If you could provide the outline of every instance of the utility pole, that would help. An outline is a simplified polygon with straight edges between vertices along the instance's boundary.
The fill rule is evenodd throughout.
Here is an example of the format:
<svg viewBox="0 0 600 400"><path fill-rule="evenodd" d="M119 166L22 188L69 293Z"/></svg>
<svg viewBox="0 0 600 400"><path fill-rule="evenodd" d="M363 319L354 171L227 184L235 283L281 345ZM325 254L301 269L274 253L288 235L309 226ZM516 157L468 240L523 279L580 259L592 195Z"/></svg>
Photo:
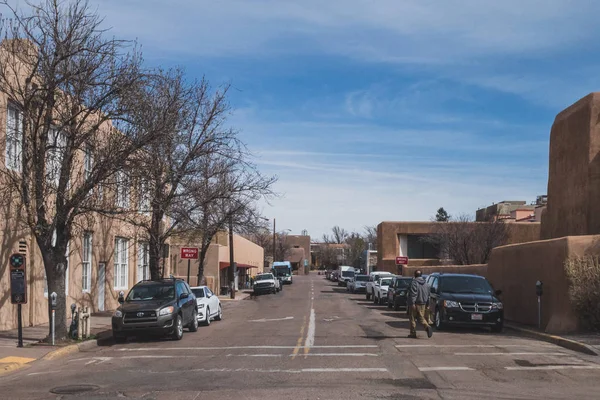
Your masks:
<svg viewBox="0 0 600 400"><path fill-rule="evenodd" d="M236 275L234 257L233 232L233 221L230 215L229 222L229 252L230 260L229 277L231 289L230 294L230 299L235 299L235 277Z"/></svg>
<svg viewBox="0 0 600 400"><path fill-rule="evenodd" d="M276 260L276 221L274 217L273 224L273 264Z"/></svg>

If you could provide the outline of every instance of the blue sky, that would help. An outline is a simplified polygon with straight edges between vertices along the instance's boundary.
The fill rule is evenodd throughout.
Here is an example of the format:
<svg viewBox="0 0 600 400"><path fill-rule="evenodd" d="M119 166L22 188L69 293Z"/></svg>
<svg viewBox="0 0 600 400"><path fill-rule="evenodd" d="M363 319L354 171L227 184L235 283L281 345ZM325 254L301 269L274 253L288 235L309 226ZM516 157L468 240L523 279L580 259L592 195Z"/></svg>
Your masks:
<svg viewBox="0 0 600 400"><path fill-rule="evenodd" d="M231 102L235 109L230 121L255 155L263 173L280 176L275 189L283 195L264 207L265 216L278 219L278 227L298 233L306 228L312 236L320 236L336 224L352 231L387 220L428 220L441 205L452 214L473 213L477 208L506 199L534 200L536 195L546 193L549 131L555 115L562 109L600 86L600 63L598 18L600 2L539 0L493 2L476 0L329 0L325 1L245 0L102 0L97 7L117 37L139 39L149 65L183 65L191 76L205 76L215 84L232 83Z"/></svg>

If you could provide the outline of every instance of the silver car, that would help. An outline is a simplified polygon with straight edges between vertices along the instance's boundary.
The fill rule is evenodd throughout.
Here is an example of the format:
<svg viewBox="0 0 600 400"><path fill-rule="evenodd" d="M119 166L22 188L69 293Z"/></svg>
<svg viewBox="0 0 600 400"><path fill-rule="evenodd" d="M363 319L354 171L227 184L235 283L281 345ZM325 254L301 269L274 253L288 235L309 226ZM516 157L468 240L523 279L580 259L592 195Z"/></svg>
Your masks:
<svg viewBox="0 0 600 400"><path fill-rule="evenodd" d="M348 282L347 287L347 291L351 292L352 293L360 293L365 292L366 288L366 285L369 280L369 276L367 275L356 275Z"/></svg>

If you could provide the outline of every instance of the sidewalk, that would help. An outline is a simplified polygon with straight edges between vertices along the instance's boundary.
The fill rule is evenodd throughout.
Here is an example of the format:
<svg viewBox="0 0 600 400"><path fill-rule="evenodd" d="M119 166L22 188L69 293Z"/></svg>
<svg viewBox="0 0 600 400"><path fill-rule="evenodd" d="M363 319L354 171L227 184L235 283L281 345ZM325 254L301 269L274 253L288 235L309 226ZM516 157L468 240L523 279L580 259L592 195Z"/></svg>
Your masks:
<svg viewBox="0 0 600 400"><path fill-rule="evenodd" d="M5 331L0 331L0 376L41 358L48 358L60 354L78 350L77 342L70 344L59 346L53 346L40 342L48 336L49 330L48 324L29 327L23 327L23 348L18 348L18 333L17 329ZM91 335L97 335L111 329L111 318L112 312L96 314L92 315ZM95 339L88 342L96 343Z"/></svg>
<svg viewBox="0 0 600 400"><path fill-rule="evenodd" d="M549 342L568 349L590 355L600 355L600 334L596 333L583 333L571 334L555 335L540 331L537 327L527 326L513 322L505 321L505 328L511 329L527 336L543 341Z"/></svg>
<svg viewBox="0 0 600 400"><path fill-rule="evenodd" d="M219 295L218 297L221 302L223 302L245 300L249 298L253 290L249 290L245 289L246 290L242 290L236 291L235 295L235 299L231 299L229 295L223 295L225 296Z"/></svg>

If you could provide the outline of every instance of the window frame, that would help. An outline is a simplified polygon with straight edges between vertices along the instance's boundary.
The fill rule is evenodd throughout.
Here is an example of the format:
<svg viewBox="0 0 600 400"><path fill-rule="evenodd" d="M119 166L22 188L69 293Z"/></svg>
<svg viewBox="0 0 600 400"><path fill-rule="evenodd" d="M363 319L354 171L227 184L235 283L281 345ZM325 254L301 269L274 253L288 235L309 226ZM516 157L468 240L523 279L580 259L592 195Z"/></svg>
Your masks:
<svg viewBox="0 0 600 400"><path fill-rule="evenodd" d="M127 210L130 206L130 197L131 197L129 176L123 171L118 171L116 174L116 206Z"/></svg>
<svg viewBox="0 0 600 400"><path fill-rule="evenodd" d="M19 172L22 170L22 159L23 137L23 114L21 108L14 103L9 101L7 107L5 149L5 165L7 169ZM13 119L15 126L11 127L9 124L11 120L10 116L11 110L15 115Z"/></svg>
<svg viewBox="0 0 600 400"><path fill-rule="evenodd" d="M91 285L92 281L91 276L92 272L93 244L93 235L91 231L87 231L83 233L82 242L82 293L91 293Z"/></svg>
<svg viewBox="0 0 600 400"><path fill-rule="evenodd" d="M136 278L137 282L150 279L149 262L149 243L144 241L138 241L137 255L136 266L137 266L136 273ZM146 261L144 263L140 261ZM141 271L141 277L140 274L140 269Z"/></svg>
<svg viewBox="0 0 600 400"><path fill-rule="evenodd" d="M129 239L122 237L115 237L114 248L114 269L113 286L115 290L126 290L128 287L129 263Z"/></svg>

